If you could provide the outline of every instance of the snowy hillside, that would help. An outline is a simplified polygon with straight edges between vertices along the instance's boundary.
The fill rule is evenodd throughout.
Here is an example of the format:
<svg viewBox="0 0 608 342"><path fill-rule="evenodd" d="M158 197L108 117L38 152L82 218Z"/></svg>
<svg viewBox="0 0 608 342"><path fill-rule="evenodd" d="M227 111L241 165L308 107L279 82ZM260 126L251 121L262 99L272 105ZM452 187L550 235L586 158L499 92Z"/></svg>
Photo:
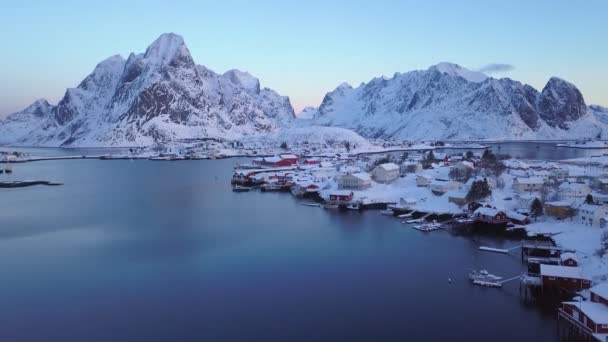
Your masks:
<svg viewBox="0 0 608 342"><path fill-rule="evenodd" d="M314 114L313 125L336 126L350 128L367 137L397 138L414 140L433 139L467 140L472 139L538 139L591 138L608 136L605 121L598 119L599 110L593 110L587 107L581 94L574 85L556 77L551 78L541 92L528 85L507 78L495 79L478 72L471 71L454 64L441 63L428 69L403 73L397 73L391 78L376 78L356 88L344 83L326 95L320 107Z"/></svg>
<svg viewBox="0 0 608 342"><path fill-rule="evenodd" d="M291 124L295 117L290 101L272 90L261 87L258 79L245 72L232 70L220 75L203 66L195 64L185 43L179 35L170 33L162 35L149 46L144 53L130 55L126 60L120 56L113 56L103 61L75 88L69 88L57 106L51 106L45 101L38 101L24 110L10 115L0 121L0 144L38 145L45 146L137 146L186 138L220 137L228 139L251 135L273 133Z"/></svg>

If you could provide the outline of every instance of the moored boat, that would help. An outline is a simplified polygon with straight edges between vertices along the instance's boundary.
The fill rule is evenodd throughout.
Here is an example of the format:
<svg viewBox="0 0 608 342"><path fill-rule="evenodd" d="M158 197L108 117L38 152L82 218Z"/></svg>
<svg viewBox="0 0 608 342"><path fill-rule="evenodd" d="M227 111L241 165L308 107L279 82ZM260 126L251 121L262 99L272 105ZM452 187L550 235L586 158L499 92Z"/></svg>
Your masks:
<svg viewBox="0 0 608 342"><path fill-rule="evenodd" d="M251 190L253 188L244 186L236 185L235 185L232 190L234 192L247 192Z"/></svg>

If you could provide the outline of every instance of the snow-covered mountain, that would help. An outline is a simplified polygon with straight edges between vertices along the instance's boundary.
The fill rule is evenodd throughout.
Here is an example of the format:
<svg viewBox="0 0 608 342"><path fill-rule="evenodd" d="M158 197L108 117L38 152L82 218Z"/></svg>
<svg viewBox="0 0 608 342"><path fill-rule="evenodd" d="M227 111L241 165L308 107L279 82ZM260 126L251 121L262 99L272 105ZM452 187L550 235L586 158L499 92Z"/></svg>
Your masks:
<svg viewBox="0 0 608 342"><path fill-rule="evenodd" d="M397 138L414 140L437 139L465 140L470 139L551 139L608 136L607 125L596 115L601 110L587 107L581 93L573 84L555 77L551 78L540 92L530 86L507 78L495 79L480 72L471 71L452 63L440 63L425 70L397 73L391 78L376 78L355 88L345 83L326 94L311 123L315 125L336 126L350 128L367 137Z"/></svg>
<svg viewBox="0 0 608 342"><path fill-rule="evenodd" d="M290 125L295 115L289 99L268 88L261 88L259 80L248 73L237 70L231 70L223 74L218 74L203 66L195 64L181 36L171 33L162 35L149 46L144 53L130 55L126 60L120 56L113 56L103 61L75 88L69 88L55 107L44 100L39 100L24 110L10 115L0 121L0 144L11 144L51 146L137 146L185 138L200 138L209 137L234 138L250 135L272 133Z"/></svg>

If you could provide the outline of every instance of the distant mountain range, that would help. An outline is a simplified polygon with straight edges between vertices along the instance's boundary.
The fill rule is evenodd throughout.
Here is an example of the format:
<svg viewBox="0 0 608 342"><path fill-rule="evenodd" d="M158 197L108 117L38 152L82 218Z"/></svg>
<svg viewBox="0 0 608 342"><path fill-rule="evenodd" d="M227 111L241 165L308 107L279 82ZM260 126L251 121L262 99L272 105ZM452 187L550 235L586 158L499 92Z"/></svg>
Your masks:
<svg viewBox="0 0 608 342"><path fill-rule="evenodd" d="M452 63L441 63L424 70L396 74L391 78L376 78L355 88L345 83L326 95L320 107L313 114L309 108L306 114L314 124L350 128L367 137L409 139L413 140L434 139L464 140L477 139L547 139L604 137L608 135L604 108L597 106L587 106L581 93L573 84L556 77L551 78L540 92L530 86L507 78L495 79L478 72L471 71Z"/></svg>
<svg viewBox="0 0 608 342"><path fill-rule="evenodd" d="M353 130L365 137L416 140L440 139L453 140L484 139L543 139L608 137L608 109L598 106L587 106L581 93L573 84L555 77L551 78L540 92L530 86L507 78L495 79L450 63L440 63L425 70L397 73L391 78L376 78L355 88L345 83L326 95L318 108L308 107L296 118L289 99L268 88L261 88L259 80L245 71L232 70L220 75L203 66L195 64L185 43L179 35L170 33L162 35L149 46L144 53L130 55L126 60L120 56L113 56L103 61L75 88L69 88L56 106L40 99L23 110L0 119L0 144L40 146L140 146L183 139L212 137L232 140L281 135L285 132L311 133L319 126L334 126ZM322 136L335 135L353 137L343 130L324 130Z"/></svg>
<svg viewBox="0 0 608 342"><path fill-rule="evenodd" d="M170 33L162 35L150 45L143 54L130 54L127 60L117 55L103 61L75 88L70 88L55 107L44 100L39 100L22 111L12 114L0 121L0 143L9 144L53 146L134 146L149 145L159 141L174 141L178 139L213 137L235 139L244 136L270 133L290 125L295 117L289 98L281 96L271 89L261 88L259 80L247 73L237 70L231 70L223 74L218 74L203 66L195 64L182 38L178 35Z"/></svg>

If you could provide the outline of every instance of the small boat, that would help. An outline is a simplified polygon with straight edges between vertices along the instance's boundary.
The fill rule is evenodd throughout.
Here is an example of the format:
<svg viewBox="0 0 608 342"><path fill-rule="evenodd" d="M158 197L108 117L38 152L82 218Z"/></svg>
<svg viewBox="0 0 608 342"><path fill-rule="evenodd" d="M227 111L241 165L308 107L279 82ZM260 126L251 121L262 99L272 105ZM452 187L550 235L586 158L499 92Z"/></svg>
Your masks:
<svg viewBox="0 0 608 342"><path fill-rule="evenodd" d="M387 210L382 210L381 213L382 215L393 216L394 216L395 212L394 211L390 209L385 209Z"/></svg>
<svg viewBox="0 0 608 342"><path fill-rule="evenodd" d="M336 204L324 204L321 206L325 209L337 209L340 207Z"/></svg>
<svg viewBox="0 0 608 342"><path fill-rule="evenodd" d="M347 206L346 209L350 210L357 211L361 210L361 208L359 204L351 204Z"/></svg>
<svg viewBox="0 0 608 342"><path fill-rule="evenodd" d="M469 278L473 284L482 286L495 287L502 287L502 282L501 282L503 278L492 274L485 270L475 271L477 270L472 270L469 274Z"/></svg>
<svg viewBox="0 0 608 342"><path fill-rule="evenodd" d="M233 187L232 191L235 192L247 192L251 190L253 188L249 187L248 187L237 185Z"/></svg>
<svg viewBox="0 0 608 342"><path fill-rule="evenodd" d="M434 222L434 223L419 225L412 226L412 228L417 230L425 232L429 232L441 229L441 226L438 224Z"/></svg>

